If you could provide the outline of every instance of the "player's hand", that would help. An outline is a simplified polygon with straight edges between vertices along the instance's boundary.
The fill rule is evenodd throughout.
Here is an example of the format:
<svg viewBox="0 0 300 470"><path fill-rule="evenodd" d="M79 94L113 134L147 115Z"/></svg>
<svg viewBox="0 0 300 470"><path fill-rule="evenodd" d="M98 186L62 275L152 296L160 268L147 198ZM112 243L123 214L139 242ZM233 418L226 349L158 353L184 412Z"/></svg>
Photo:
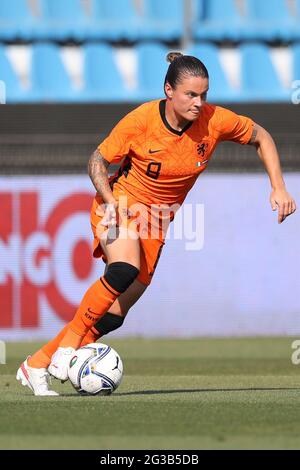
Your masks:
<svg viewBox="0 0 300 470"><path fill-rule="evenodd" d="M111 202L113 203L109 203L105 204L105 212L100 224L103 226L110 227L115 226L117 222L117 211L118 203L116 202Z"/></svg>
<svg viewBox="0 0 300 470"><path fill-rule="evenodd" d="M278 190L273 190L270 197L270 201L273 212L278 209L278 222L279 224L283 222L285 218L292 214L296 211L296 204L294 200L285 189L276 189Z"/></svg>

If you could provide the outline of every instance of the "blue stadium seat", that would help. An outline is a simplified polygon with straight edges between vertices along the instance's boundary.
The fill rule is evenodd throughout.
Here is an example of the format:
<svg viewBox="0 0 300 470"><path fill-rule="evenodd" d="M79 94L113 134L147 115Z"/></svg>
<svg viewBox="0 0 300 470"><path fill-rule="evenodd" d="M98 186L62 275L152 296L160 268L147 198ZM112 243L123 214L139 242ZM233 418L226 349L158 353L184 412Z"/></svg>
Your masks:
<svg viewBox="0 0 300 470"><path fill-rule="evenodd" d="M91 0L91 17L87 37L89 39L110 40L114 41L123 40L133 41L139 38L140 23L134 4L134 0Z"/></svg>
<svg viewBox="0 0 300 470"><path fill-rule="evenodd" d="M208 102L230 102L236 100L237 96L237 92L233 89L228 80L220 61L218 49L216 46L206 43L199 43L186 52L187 54L199 58L207 68L209 73L209 85Z"/></svg>
<svg viewBox="0 0 300 470"><path fill-rule="evenodd" d="M242 35L244 39L258 40L273 41L278 40L289 41L293 38L297 29L296 21L289 10L286 0L246 0L246 24Z"/></svg>
<svg viewBox="0 0 300 470"><path fill-rule="evenodd" d="M5 83L6 93L6 103L13 103L22 102L26 100L26 95L25 90L22 89L19 79L14 71L12 66L6 55L4 46L0 45L0 81L3 81Z"/></svg>
<svg viewBox="0 0 300 470"><path fill-rule="evenodd" d="M296 10L295 25L293 29L293 39L298 40L300 40L300 0L296 0Z"/></svg>
<svg viewBox="0 0 300 470"><path fill-rule="evenodd" d="M157 39L170 41L175 40L179 40L183 32L183 23L184 19L183 4L183 0L144 0L143 7L142 26L140 32L140 37L143 39Z"/></svg>
<svg viewBox="0 0 300 470"><path fill-rule="evenodd" d="M52 40L63 41L70 40L82 41L86 36L88 28L88 17L83 9L81 0L39 0L40 4L40 9L41 15L39 25L35 30L35 35L36 39L45 40Z"/></svg>
<svg viewBox="0 0 300 470"><path fill-rule="evenodd" d="M284 89L281 83L271 60L269 49L267 46L257 43L248 43L250 44L245 44L240 47L241 53L241 99L247 101L285 101L290 99L290 92Z"/></svg>
<svg viewBox="0 0 300 470"><path fill-rule="evenodd" d="M292 80L299 80L300 82L300 43L296 43L292 48L293 63L292 68Z"/></svg>
<svg viewBox="0 0 300 470"><path fill-rule="evenodd" d="M237 8L236 1L234 0L195 0L195 17L196 19L193 25L193 35L195 39L201 40L224 41L222 40L236 41L240 39L243 27L243 18Z"/></svg>
<svg viewBox="0 0 300 470"><path fill-rule="evenodd" d="M143 101L144 100L150 100L164 97L164 79L169 65L166 60L166 56L168 52L168 49L156 43L140 43L136 49L137 53L138 71L137 75L138 81L138 88L136 92L136 99Z"/></svg>
<svg viewBox="0 0 300 470"><path fill-rule="evenodd" d="M31 79L32 89L31 95L33 101L44 102L70 102L77 101L79 97L78 93L73 89L72 82L66 70L60 57L60 48L52 44L43 43L39 44L35 44L32 49Z"/></svg>
<svg viewBox="0 0 300 470"><path fill-rule="evenodd" d="M291 82L292 80L291 96L292 102L299 105L300 97L300 43L296 43L292 48L292 54L293 58L292 67L292 73Z"/></svg>
<svg viewBox="0 0 300 470"><path fill-rule="evenodd" d="M85 86L82 95L82 101L99 101L103 102L123 101L130 100L130 93L125 87L120 73L113 58L112 48L106 44L88 44L84 46L84 76Z"/></svg>
<svg viewBox="0 0 300 470"><path fill-rule="evenodd" d="M34 28L37 23L28 6L27 0L0 0L0 40L4 41L23 40L32 40Z"/></svg>

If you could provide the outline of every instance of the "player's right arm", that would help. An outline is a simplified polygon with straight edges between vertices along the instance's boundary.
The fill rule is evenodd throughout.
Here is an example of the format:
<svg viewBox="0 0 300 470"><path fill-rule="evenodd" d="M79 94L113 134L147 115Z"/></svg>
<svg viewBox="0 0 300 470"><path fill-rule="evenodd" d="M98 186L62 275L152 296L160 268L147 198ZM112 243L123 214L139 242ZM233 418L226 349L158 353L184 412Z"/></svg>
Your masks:
<svg viewBox="0 0 300 470"><path fill-rule="evenodd" d="M114 197L111 189L109 183L108 172L108 168L110 164L101 154L98 149L91 155L88 165L88 172L92 182L96 190L99 194L104 202L106 206L105 214L102 220L101 225L108 226L116 224L116 209L118 204Z"/></svg>
<svg viewBox="0 0 300 470"><path fill-rule="evenodd" d="M95 188L100 195L106 205L105 215L101 223L103 225L111 225L115 223L117 203L110 188L107 170L111 162L120 163L129 154L132 143L136 137L144 132L143 118L147 113L147 109L141 106L128 114L114 127L109 135L98 147L91 157L89 163L89 174Z"/></svg>
<svg viewBox="0 0 300 470"><path fill-rule="evenodd" d="M107 171L110 164L101 154L97 148L89 159L88 166L88 172L92 182L96 190L99 194L105 203L111 203L115 202L113 194L109 184L108 171Z"/></svg>

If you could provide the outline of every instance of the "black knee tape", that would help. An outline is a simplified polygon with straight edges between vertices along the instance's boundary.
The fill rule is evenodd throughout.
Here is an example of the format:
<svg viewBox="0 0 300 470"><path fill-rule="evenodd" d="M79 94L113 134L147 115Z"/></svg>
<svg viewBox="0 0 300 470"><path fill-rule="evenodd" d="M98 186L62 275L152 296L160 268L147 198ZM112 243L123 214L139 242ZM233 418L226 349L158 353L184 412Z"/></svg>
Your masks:
<svg viewBox="0 0 300 470"><path fill-rule="evenodd" d="M104 276L107 283L115 290L121 293L125 292L127 289L133 282L139 274L139 270L134 266L128 263L124 262L115 262L108 265L107 270Z"/></svg>
<svg viewBox="0 0 300 470"><path fill-rule="evenodd" d="M107 334L112 331L116 330L117 328L121 327L124 321L124 317L114 314L107 312L106 314L101 317L101 318L94 326L102 336Z"/></svg>

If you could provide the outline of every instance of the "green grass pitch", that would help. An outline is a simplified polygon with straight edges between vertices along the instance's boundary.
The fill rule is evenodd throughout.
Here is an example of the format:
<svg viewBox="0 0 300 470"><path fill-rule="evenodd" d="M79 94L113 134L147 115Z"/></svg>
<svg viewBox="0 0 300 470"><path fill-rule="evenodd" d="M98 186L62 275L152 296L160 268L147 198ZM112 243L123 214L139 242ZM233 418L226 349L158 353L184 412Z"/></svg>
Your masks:
<svg viewBox="0 0 300 470"><path fill-rule="evenodd" d="M123 359L125 371L123 381L118 390L109 397L79 397L69 383L53 382L53 388L62 394L58 397L34 397L28 389L20 385L15 379L16 370L21 360L40 346L36 343L7 343L7 365L0 365L0 449L7 449L229 449L300 449L300 367L292 364L291 359L293 338L195 339L180 340L112 339L108 337L103 340L117 350Z"/></svg>

